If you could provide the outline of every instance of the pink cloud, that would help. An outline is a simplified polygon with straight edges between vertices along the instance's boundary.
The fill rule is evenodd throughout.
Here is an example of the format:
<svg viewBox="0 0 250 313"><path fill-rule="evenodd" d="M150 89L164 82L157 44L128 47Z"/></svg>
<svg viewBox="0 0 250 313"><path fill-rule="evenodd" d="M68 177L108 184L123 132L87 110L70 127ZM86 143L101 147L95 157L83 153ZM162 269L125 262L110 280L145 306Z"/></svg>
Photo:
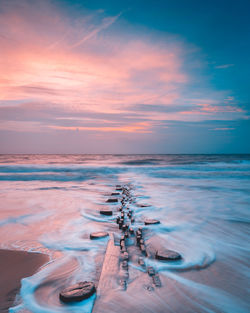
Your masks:
<svg viewBox="0 0 250 313"><path fill-rule="evenodd" d="M20 99L32 103L29 110L34 110L38 102L49 108L57 108L71 112L77 112L99 114L114 114L114 120L107 122L100 120L98 125L93 127L85 126L46 125L45 129L69 129L89 130L109 132L136 132L140 133L151 132L155 126L166 120L199 120L213 118L217 114L240 114L244 112L235 106L219 106L219 99L206 99L206 96L193 99L186 94L186 86L191 82L191 77L183 69L185 49L183 44L157 38L153 41L138 35L129 35L124 32L118 33L112 32L112 27L116 25L122 17L120 13L114 16L104 16L103 12L86 12L85 16L77 19L72 19L48 1L39 1L34 5L27 1L7 1L2 4L0 14L1 44L0 57L4 61L0 63L0 101L8 103L18 102ZM147 112L146 107L151 105L172 106L176 105L183 106L183 111L171 112ZM115 123L118 115L130 117L134 121L110 126L109 123ZM194 108L187 110L185 105L188 101ZM145 109L136 109L136 105L143 105ZM31 129L38 125L30 124ZM14 127L12 121L8 128Z"/></svg>
<svg viewBox="0 0 250 313"><path fill-rule="evenodd" d="M58 130L64 130L79 131L84 130L106 132L115 132L136 133L151 133L150 129L151 127L150 123L146 122L141 122L137 123L111 127L109 126L54 126L56 125L49 126L50 128Z"/></svg>
<svg viewBox="0 0 250 313"><path fill-rule="evenodd" d="M234 130L235 128L224 127L222 128L214 128L213 130L219 131L223 131Z"/></svg>
<svg viewBox="0 0 250 313"><path fill-rule="evenodd" d="M34 10L32 6L25 7L25 1L22 6L17 4L14 11L7 5L1 16L0 26L7 38L1 39L1 58L6 61L1 64L0 73L1 100L13 100L22 98L30 98L69 107L100 112L116 112L123 111L125 106L141 103L148 104L154 103L167 104L177 97L176 84L186 83L188 77L181 69L182 62L177 48L173 49L159 42L152 43L148 40L130 37L123 40L115 35L111 35L107 38L101 36L102 32L115 23L119 16L100 18L99 26L91 24L91 19L87 16L73 25L69 19L55 10L52 10L51 5L43 5L41 10Z"/></svg>
<svg viewBox="0 0 250 313"><path fill-rule="evenodd" d="M184 116L188 116L194 119L194 121L198 117L204 116L203 117L203 119L206 120L212 118L228 119L230 120L237 116L241 116L244 112L242 109L236 106L230 105L218 105L206 103L199 103L198 105L197 103L195 108L189 111L183 111L179 113Z"/></svg>
<svg viewBox="0 0 250 313"><path fill-rule="evenodd" d="M198 106L201 106L201 110L208 113L226 112L243 112L243 110L235 106L228 105L222 106L207 104L198 104Z"/></svg>

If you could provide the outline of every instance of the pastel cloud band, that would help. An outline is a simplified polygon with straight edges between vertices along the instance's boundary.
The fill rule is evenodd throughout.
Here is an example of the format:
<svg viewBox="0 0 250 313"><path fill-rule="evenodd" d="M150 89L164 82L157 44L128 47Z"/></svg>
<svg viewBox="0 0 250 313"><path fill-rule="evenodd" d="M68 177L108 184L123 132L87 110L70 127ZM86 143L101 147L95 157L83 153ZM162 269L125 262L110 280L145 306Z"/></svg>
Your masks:
<svg viewBox="0 0 250 313"><path fill-rule="evenodd" d="M106 132L144 133L151 132L164 121L172 120L187 121L199 121L219 118L231 120L244 117L244 111L238 107L234 99L224 92L220 94L210 89L206 90L206 94L200 94L193 100L193 93L187 94L188 88L193 81L192 75L185 70L186 46L169 38L164 39L156 36L154 41L144 36L127 34L125 30L118 32L113 27L123 18L121 13L108 17L99 12L86 13L83 18L73 19L64 12L54 7L49 1L39 2L40 8L27 2L12 1L10 5L3 1L0 17L1 34L0 39L1 48L0 55L2 61L0 65L0 95L1 107L15 106L20 109L29 107L30 112L40 112L40 121L26 118L27 131L39 127L51 130L82 130ZM58 126L59 111L75 113L82 115L91 113L97 116L98 125L90 126L82 122L77 125L66 125L63 118ZM18 119L17 115L1 124L1 129L11 128ZM45 121L43 117L45 109L52 112L57 107L57 115ZM109 114L108 119L100 117ZM110 126L113 121L116 125ZM25 110L27 116L29 111Z"/></svg>

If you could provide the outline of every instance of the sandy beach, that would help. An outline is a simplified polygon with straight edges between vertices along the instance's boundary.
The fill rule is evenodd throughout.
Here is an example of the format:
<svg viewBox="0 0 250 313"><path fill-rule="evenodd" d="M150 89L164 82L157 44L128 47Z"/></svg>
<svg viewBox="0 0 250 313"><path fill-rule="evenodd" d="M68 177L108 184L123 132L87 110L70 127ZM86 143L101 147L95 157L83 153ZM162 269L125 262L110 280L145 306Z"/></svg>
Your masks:
<svg viewBox="0 0 250 313"><path fill-rule="evenodd" d="M21 279L32 275L45 263L48 261L48 256L44 254L38 253L31 253L23 251L4 250L0 249L0 266L1 270L0 291L0 312L8 312L9 307L13 305L16 295L19 291L21 284Z"/></svg>

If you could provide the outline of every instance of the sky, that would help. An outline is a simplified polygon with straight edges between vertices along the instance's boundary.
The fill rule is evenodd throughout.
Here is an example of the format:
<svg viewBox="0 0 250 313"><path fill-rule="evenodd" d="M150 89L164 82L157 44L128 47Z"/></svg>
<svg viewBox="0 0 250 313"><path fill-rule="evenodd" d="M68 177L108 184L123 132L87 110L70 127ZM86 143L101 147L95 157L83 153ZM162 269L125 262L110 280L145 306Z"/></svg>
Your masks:
<svg viewBox="0 0 250 313"><path fill-rule="evenodd" d="M143 153L250 153L250 82L250 0L218 0L214 1L186 0L130 0L119 1L107 0L0 0L0 153Z"/></svg>

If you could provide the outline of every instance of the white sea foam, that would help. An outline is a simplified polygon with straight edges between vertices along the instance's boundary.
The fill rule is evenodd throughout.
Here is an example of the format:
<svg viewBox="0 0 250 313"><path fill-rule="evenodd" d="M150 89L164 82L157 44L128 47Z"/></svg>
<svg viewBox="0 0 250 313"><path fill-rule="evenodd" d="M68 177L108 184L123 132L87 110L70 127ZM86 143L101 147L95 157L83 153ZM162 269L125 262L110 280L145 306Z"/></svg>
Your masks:
<svg viewBox="0 0 250 313"><path fill-rule="evenodd" d="M52 262L36 274L22 280L21 297L22 303L9 311L14 312L21 312L24 308L34 312L90 312L95 298L66 308L58 301L58 292L63 286L82 280L96 280L96 258L103 256L108 238L91 242L88 235L94 231L113 231L117 205L108 206L114 210L114 216L102 216L98 212L107 206L106 199L118 183L132 183L137 202L130 205L136 214L136 226L142 226L145 218L158 218L162 224L147 227L149 231L145 240L156 237L163 242L166 248L178 251L184 257L181 262L166 263L148 259L146 264L155 266L159 273L176 281L181 286L180 295L192 305L198 294L200 301L194 305L200 312L246 312L248 298L245 297L249 276L248 266L249 262L250 180L250 156L131 156L0 156L0 247L49 252ZM195 279L197 272L207 271L209 279L200 284ZM174 310L170 303L165 303L166 310ZM193 277L186 278L183 274L193 272ZM226 280L224 285L219 283L221 279ZM136 204L150 205L145 207L140 207Z"/></svg>

